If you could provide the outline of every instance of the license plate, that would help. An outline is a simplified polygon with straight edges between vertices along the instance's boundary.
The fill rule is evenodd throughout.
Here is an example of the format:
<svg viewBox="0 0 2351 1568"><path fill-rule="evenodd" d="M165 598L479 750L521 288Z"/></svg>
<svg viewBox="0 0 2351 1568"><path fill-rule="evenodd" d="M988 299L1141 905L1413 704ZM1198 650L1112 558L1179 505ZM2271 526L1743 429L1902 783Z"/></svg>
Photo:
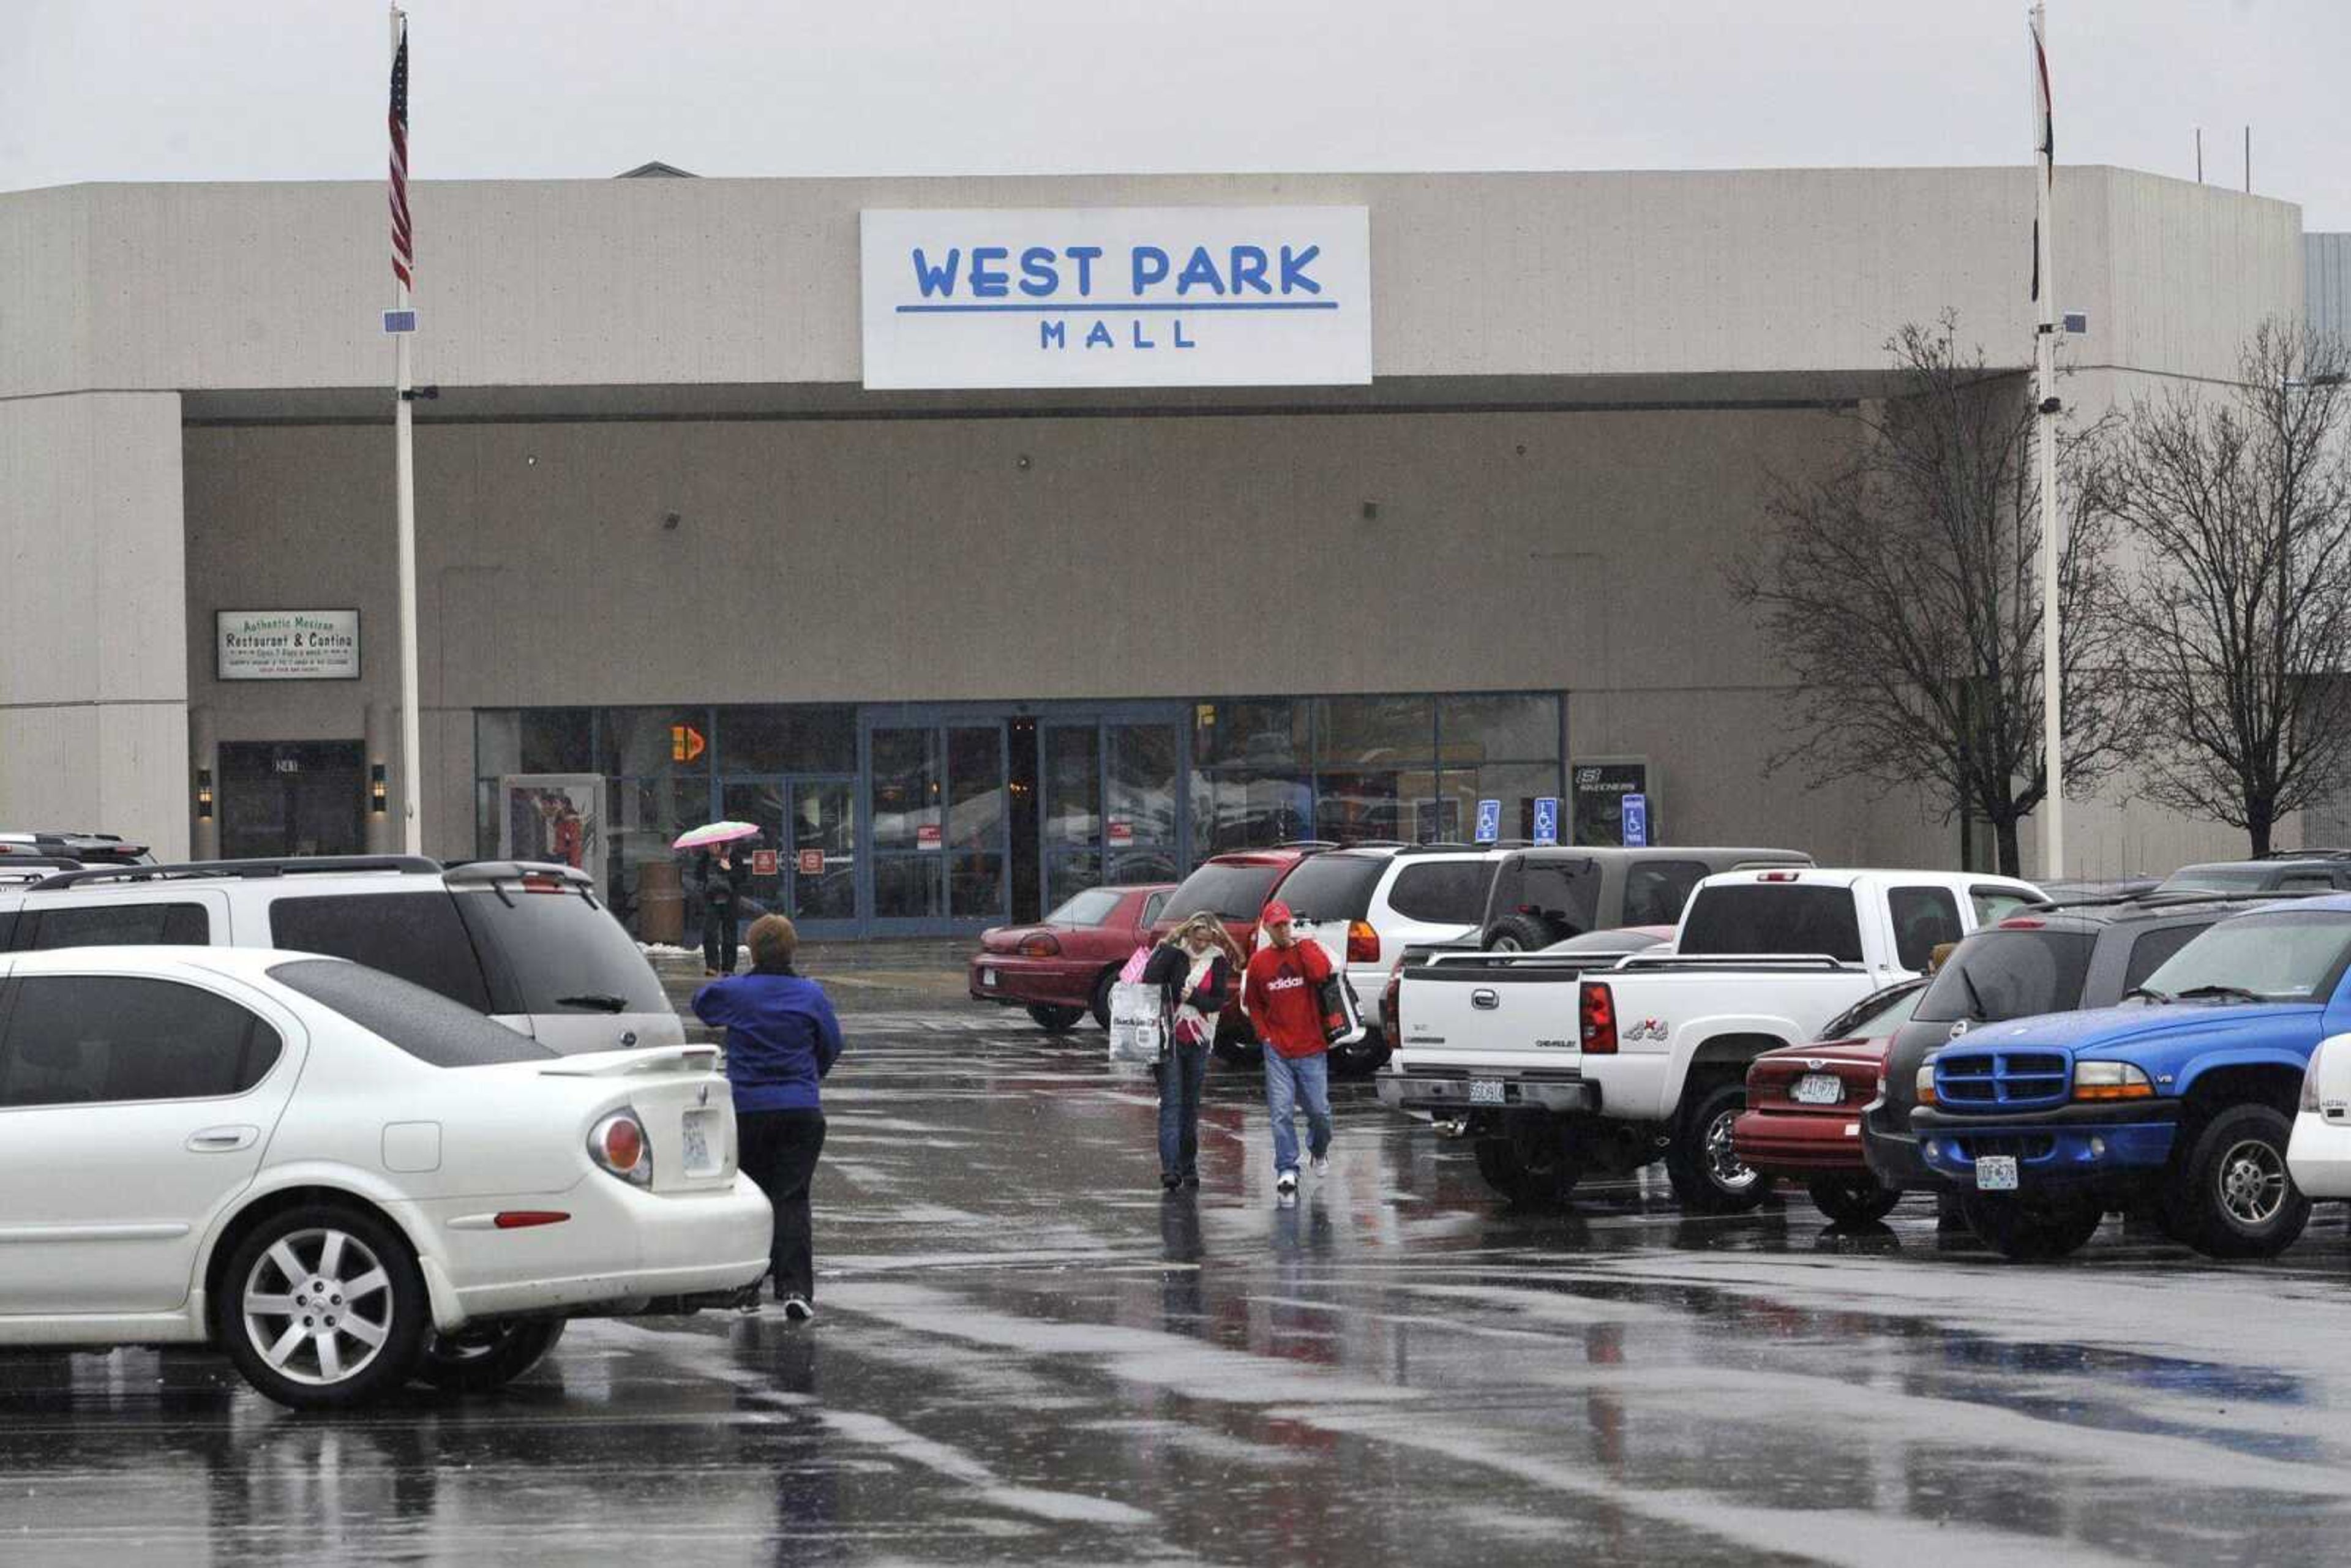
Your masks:
<svg viewBox="0 0 2351 1568"><path fill-rule="evenodd" d="M1834 1104L1842 1100L1844 1092L1841 1079L1831 1073L1808 1073L1798 1080L1792 1092L1792 1099L1797 1103L1810 1104Z"/></svg>
<svg viewBox="0 0 2351 1568"><path fill-rule="evenodd" d="M2012 1155L1983 1155L1976 1160L1974 1167L1977 1187L1985 1191L2015 1191L2019 1186L2017 1156Z"/></svg>
<svg viewBox="0 0 2351 1568"><path fill-rule="evenodd" d="M998 971L992 967L983 967L980 972L981 985L987 987L995 987L998 983Z"/></svg>
<svg viewBox="0 0 2351 1568"><path fill-rule="evenodd" d="M713 1158L710 1150L709 1124L716 1113L706 1109L688 1112L684 1114L682 1128L685 1168L689 1173L701 1174L716 1168L717 1161Z"/></svg>
<svg viewBox="0 0 2351 1568"><path fill-rule="evenodd" d="M1469 1103L1474 1105L1500 1105L1505 1103L1505 1086L1503 1081L1490 1080L1472 1080L1469 1084Z"/></svg>

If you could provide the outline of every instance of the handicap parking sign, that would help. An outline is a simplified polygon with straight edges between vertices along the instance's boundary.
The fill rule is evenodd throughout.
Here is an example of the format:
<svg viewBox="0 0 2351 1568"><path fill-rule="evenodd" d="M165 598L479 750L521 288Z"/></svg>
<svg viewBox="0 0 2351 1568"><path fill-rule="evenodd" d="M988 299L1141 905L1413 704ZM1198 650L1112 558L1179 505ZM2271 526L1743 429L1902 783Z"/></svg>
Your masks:
<svg viewBox="0 0 2351 1568"><path fill-rule="evenodd" d="M1501 802L1496 800L1480 800L1477 804L1476 841L1479 843L1492 843L1499 841Z"/></svg>
<svg viewBox="0 0 2351 1568"><path fill-rule="evenodd" d="M1649 841L1646 795L1629 792L1622 798L1621 811L1622 841L1625 846L1646 846Z"/></svg>
<svg viewBox="0 0 2351 1568"><path fill-rule="evenodd" d="M1545 797L1535 799L1533 815L1533 841L1539 845L1556 845L1559 841L1559 819L1560 799Z"/></svg>

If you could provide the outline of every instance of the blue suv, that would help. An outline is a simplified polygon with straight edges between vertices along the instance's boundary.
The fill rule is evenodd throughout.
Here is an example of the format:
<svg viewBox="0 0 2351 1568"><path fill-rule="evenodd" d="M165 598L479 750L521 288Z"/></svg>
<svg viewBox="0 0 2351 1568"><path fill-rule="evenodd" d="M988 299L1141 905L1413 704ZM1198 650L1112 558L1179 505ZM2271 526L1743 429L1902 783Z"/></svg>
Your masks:
<svg viewBox="0 0 2351 1568"><path fill-rule="evenodd" d="M2302 1075L2321 1040L2351 1030L2351 896L2335 895L2244 914L2214 924L2151 973L2122 1006L2004 1022L1959 1034L1917 1069L1911 1124L1924 1164L1961 1190L1969 1224L2001 1253L2017 1259L2061 1257L2085 1243L2108 1209L2150 1207L2166 1232L2213 1258L2274 1256L2299 1238L2311 1207L2292 1181L2285 1160Z"/></svg>

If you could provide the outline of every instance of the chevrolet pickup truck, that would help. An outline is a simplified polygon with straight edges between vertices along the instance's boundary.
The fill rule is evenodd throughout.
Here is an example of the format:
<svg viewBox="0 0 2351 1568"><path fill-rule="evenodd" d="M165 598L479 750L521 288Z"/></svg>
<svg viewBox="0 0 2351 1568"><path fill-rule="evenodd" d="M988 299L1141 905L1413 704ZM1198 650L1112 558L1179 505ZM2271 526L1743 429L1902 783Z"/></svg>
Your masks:
<svg viewBox="0 0 2351 1568"><path fill-rule="evenodd" d="M2299 1238L2311 1207L2291 1175L2289 1145L2307 1064L2323 1041L2351 1031L2351 896L2333 895L2235 915L2212 925L2146 977L2129 1004L2093 1011L2028 1018L1966 1030L1917 1068L1911 1124L1927 1166L1960 1187L1970 1227L2005 1257L2038 1260L2065 1255L2085 1244L2109 1209L2151 1207L2162 1229L2210 1257L2273 1257Z"/></svg>
<svg viewBox="0 0 2351 1568"><path fill-rule="evenodd" d="M1376 1083L1389 1107L1458 1122L1474 1139L1481 1176L1513 1203L1562 1199L1586 1169L1623 1175L1661 1158L1683 1204L1698 1211L1736 1212L1761 1203L1771 1185L1738 1161L1731 1142L1748 1065L1763 1051L1809 1040L1822 1025L1867 995L1924 970L1935 947L2042 898L2036 888L2011 879L1937 872L1779 868L1718 874L1700 882L1686 909L1669 956L1634 954L1607 966L1571 955L1442 955L1403 974L1396 995L1398 1046Z"/></svg>

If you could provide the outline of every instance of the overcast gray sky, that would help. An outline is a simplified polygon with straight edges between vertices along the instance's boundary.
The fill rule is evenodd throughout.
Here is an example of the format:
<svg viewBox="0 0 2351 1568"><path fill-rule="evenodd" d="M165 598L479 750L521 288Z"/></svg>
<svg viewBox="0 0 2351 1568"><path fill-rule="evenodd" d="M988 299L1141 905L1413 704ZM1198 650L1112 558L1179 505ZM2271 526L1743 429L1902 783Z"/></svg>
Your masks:
<svg viewBox="0 0 2351 1568"><path fill-rule="evenodd" d="M1136 171L1581 169L2026 162L2031 152L2025 5L2019 0L1192 0L829 1L652 0L413 0L412 163L417 178L602 177L655 157L706 175ZM87 181L380 178L384 160L385 9L363 0L0 0L0 190ZM2204 127L2208 180L2241 183L2244 127L2252 123L2253 189L2303 204L2309 229L2351 229L2351 111L2342 85L2351 38L2347 0L2051 0L2050 37L2060 162L2113 162L2191 178L2194 127Z"/></svg>

